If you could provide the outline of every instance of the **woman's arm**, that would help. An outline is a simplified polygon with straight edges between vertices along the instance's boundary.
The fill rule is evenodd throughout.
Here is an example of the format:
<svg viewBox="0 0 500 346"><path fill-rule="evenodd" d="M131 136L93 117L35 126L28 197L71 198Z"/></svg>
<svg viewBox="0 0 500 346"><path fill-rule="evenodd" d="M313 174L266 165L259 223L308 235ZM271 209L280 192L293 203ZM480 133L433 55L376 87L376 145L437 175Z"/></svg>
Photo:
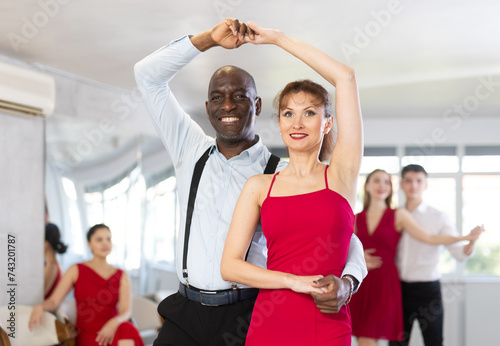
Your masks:
<svg viewBox="0 0 500 346"><path fill-rule="evenodd" d="M446 245L465 240L477 240L483 229L479 226L472 230L470 234L466 236L455 236L436 234L432 234L427 231L418 225L411 215L406 209L399 208L396 210L395 221L397 230L403 230L416 239L432 245Z"/></svg>
<svg viewBox="0 0 500 346"><path fill-rule="evenodd" d="M299 292L308 293L313 292L322 293L321 289L312 287L310 283L322 277L321 275L304 277L276 271L261 268L245 261L245 256L253 236L256 227L260 217L260 206L265 198L266 188L270 183L270 177L261 175L250 178L246 183L241 193L236 205L226 240L221 263L221 275L224 280L240 283L251 287L273 289L287 288Z"/></svg>
<svg viewBox="0 0 500 346"><path fill-rule="evenodd" d="M356 184L363 153L363 136L362 119L357 84L353 69L334 59L318 49L288 36L281 31L261 28L254 23L248 21L247 26L252 30L244 41L256 44L273 44L283 49L301 60L312 68L335 87L335 111L337 119L337 140L331 158L331 164L328 172L333 173L334 181L334 188L346 198L354 209L356 198Z"/></svg>
<svg viewBox="0 0 500 346"><path fill-rule="evenodd" d="M113 340L117 330L120 324L127 321L131 318L131 299L130 281L128 276L124 271L121 277L119 289L118 310L118 314L112 318L107 321L102 327L97 334L96 341L100 344L106 345L111 344Z"/></svg>
<svg viewBox="0 0 500 346"><path fill-rule="evenodd" d="M77 265L72 265L64 274L59 282L56 287L53 293L41 304L35 306L32 311L29 322L29 330L37 329L38 325L43 324L43 311L53 311L57 309L64 298L69 292L72 288L78 277L78 269Z"/></svg>

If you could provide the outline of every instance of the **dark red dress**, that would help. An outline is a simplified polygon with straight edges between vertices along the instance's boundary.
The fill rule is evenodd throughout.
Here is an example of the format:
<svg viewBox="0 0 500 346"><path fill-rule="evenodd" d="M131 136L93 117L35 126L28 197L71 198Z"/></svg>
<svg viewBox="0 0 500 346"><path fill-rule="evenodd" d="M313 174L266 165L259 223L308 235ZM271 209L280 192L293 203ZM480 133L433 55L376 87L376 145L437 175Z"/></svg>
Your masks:
<svg viewBox="0 0 500 346"><path fill-rule="evenodd" d="M376 252L371 255L382 257L383 265L379 268L370 270L361 285L357 293L353 295L350 305L352 320L352 327L353 335L357 337L365 337L395 341L403 339L403 320L401 286L395 260L397 247L401 234L395 228L395 210L387 208L372 235L368 234L366 218L366 212L364 211L356 215L356 221L357 235L365 249L375 248Z"/></svg>
<svg viewBox="0 0 500 346"><path fill-rule="evenodd" d="M270 196L276 174L273 178L268 195L262 206L261 213L262 228L267 240L268 254L267 269L301 275L321 275L326 276L332 274L340 277L345 264L353 228L354 217L351 207L344 197L329 189L325 171L325 189L305 194L279 197ZM322 345L351 345L351 322L348 308L344 306L338 314L325 314L320 312L309 294L297 293L288 289L261 289L254 308L247 338L246 345L264 346L269 345Z"/></svg>
<svg viewBox="0 0 500 346"><path fill-rule="evenodd" d="M60 268L58 264L56 264L57 268L57 274L56 278L53 283L51 287L47 293L44 297L44 299L47 299L52 294L61 278L62 277Z"/></svg>
<svg viewBox="0 0 500 346"><path fill-rule="evenodd" d="M74 294L77 305L77 318L76 327L78 334L76 344L79 346L88 346L99 345L96 341L97 333L108 320L117 315L117 307L120 282L123 271L118 269L109 279L105 279L92 269L86 265L82 264L78 264L79 273L78 278L74 285ZM116 346L119 340L128 339L134 339L136 346L145 346L138 331L131 322L126 322L119 325L111 346Z"/></svg>

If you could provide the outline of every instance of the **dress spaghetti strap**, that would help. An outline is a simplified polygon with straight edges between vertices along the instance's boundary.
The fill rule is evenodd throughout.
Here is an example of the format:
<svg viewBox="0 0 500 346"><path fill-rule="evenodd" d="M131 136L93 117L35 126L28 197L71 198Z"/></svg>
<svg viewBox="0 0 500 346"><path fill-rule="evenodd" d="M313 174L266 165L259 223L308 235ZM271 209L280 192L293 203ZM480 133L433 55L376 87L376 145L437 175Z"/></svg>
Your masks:
<svg viewBox="0 0 500 346"><path fill-rule="evenodd" d="M279 173L280 172L278 172L274 174L273 177L272 181L269 188L267 196L268 198L270 195L270 193L276 177Z"/></svg>
<svg viewBox="0 0 500 346"><path fill-rule="evenodd" d="M326 165L325 172L324 171L325 179L325 183L326 189L329 189L327 177L327 170L329 166L330 165Z"/></svg>

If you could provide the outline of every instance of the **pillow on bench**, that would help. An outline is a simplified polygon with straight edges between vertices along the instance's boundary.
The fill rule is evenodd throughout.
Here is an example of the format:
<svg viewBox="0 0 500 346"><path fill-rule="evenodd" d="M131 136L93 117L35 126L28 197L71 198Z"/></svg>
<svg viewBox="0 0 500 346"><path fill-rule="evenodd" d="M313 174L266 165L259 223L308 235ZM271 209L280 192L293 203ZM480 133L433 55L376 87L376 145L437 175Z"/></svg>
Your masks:
<svg viewBox="0 0 500 346"><path fill-rule="evenodd" d="M15 309L9 310L7 306L0 306L0 324L3 330L6 332L12 346L41 346L56 345L67 338L73 336L68 332L65 324L56 320L56 318L52 313L44 312L44 324L39 326L35 331L29 331L29 320L33 307L22 305L16 305ZM59 337L65 339L63 340L59 339ZM56 328L56 323L59 326Z"/></svg>

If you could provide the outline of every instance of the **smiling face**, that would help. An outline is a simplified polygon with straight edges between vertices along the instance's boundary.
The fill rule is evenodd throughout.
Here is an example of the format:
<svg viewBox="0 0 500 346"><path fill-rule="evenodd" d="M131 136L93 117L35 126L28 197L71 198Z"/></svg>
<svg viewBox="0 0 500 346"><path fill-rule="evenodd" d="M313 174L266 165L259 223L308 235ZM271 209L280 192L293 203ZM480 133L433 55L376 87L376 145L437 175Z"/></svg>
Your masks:
<svg viewBox="0 0 500 346"><path fill-rule="evenodd" d="M299 92L287 95L280 107L279 118L279 127L284 143L289 149L296 150L310 150L314 152L319 152L324 135L330 131L332 124L332 117L326 117L325 112L325 107L318 103L317 98L313 95L300 90Z"/></svg>
<svg viewBox="0 0 500 346"><path fill-rule="evenodd" d="M364 207L365 209L369 206L370 202L375 200L384 201L387 206L390 207L393 191L391 178L389 174L383 170L375 170L367 176L364 188L365 190L365 196Z"/></svg>
<svg viewBox="0 0 500 346"><path fill-rule="evenodd" d="M256 94L256 89L252 77L245 71L233 66L227 66L218 70L213 76L209 85L208 101L206 101L207 116L216 132L218 142L236 143L244 141L253 141L255 136L254 128L255 120L255 116L259 115L261 110L261 100Z"/></svg>
<svg viewBox="0 0 500 346"><path fill-rule="evenodd" d="M110 253L112 248L111 233L109 229L104 227L96 228L95 232L91 236L89 242L88 240L88 245L92 252L94 256L101 257L106 257Z"/></svg>

